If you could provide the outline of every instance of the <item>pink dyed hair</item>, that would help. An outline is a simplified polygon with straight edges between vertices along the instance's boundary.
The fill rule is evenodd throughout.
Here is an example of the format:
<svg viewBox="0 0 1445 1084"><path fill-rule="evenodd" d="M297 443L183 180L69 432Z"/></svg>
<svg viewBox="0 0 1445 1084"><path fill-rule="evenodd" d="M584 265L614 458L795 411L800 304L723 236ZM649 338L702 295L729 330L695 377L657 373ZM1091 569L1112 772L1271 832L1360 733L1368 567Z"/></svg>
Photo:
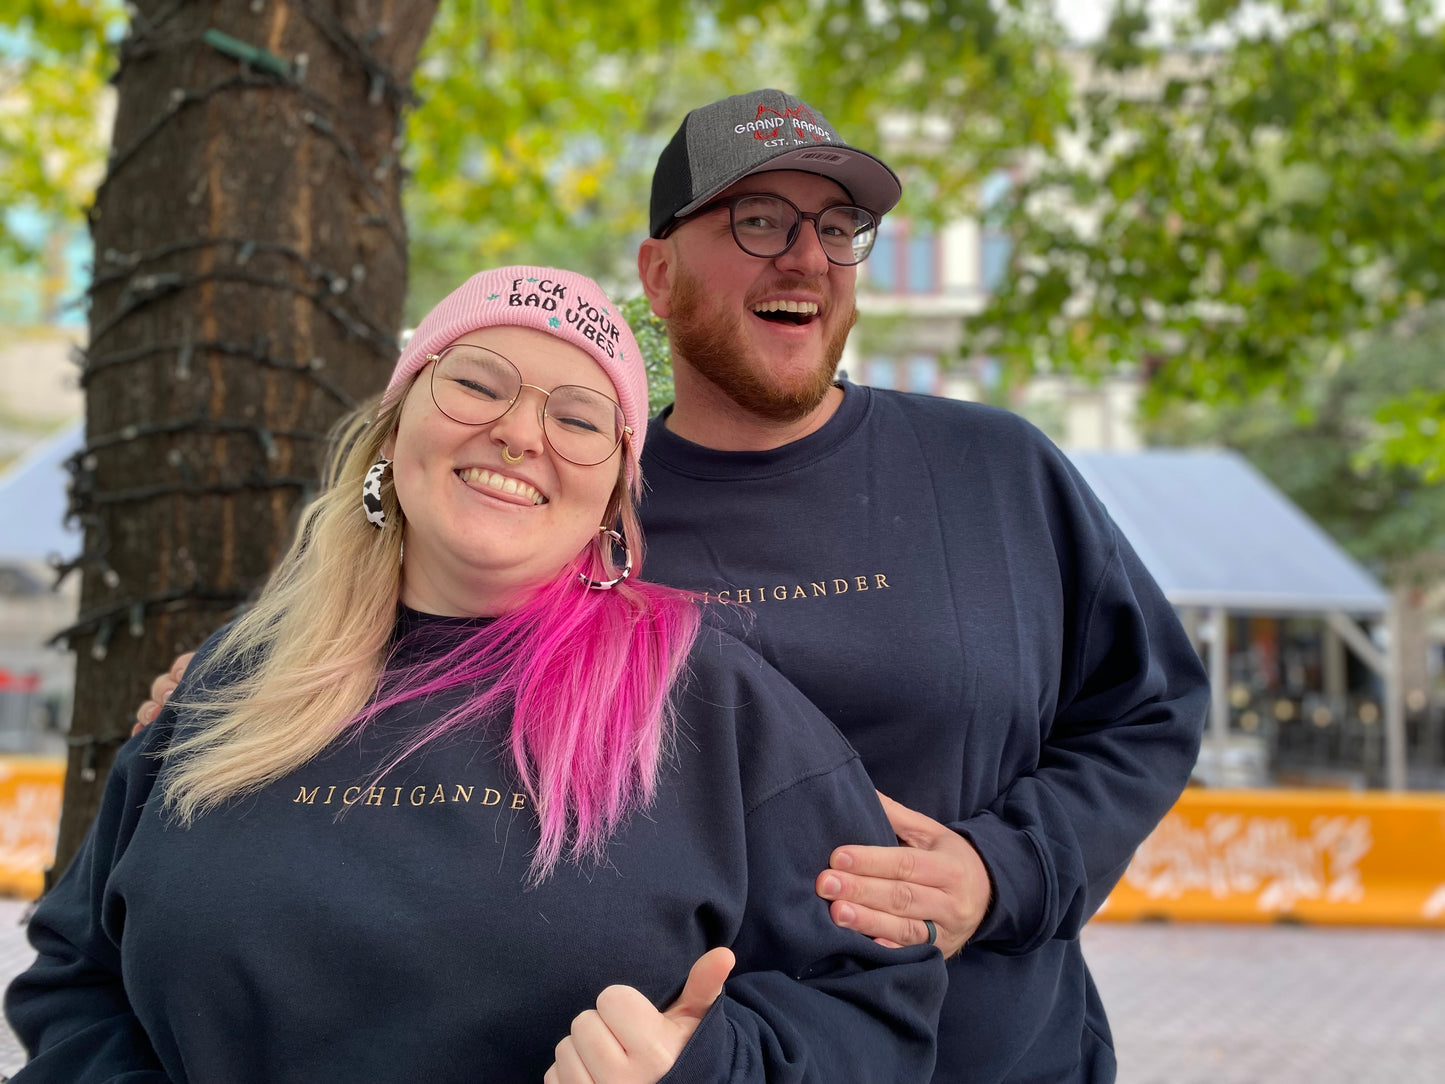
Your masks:
<svg viewBox="0 0 1445 1084"><path fill-rule="evenodd" d="M395 666L396 644L379 678L375 696L346 726L353 733L392 707L455 689L471 693L401 748L376 775L377 780L424 746L464 728L493 725L511 711L509 742L513 768L536 808L541 833L530 871L535 884L551 874L560 860L601 860L608 840L632 812L651 803L674 723L672 689L681 677L700 626L700 599L692 593L641 581L634 574L642 568L645 547L634 501L642 480L635 468L637 435L623 438L623 464L601 522L619 526L632 552L634 576L608 590L589 590L578 580L581 573L596 581L615 576L599 545L590 545L551 581L532 592L523 603L482 626L442 656L425 663ZM386 485L383 500L395 501ZM386 425L387 409L376 420Z"/></svg>
<svg viewBox="0 0 1445 1084"><path fill-rule="evenodd" d="M589 551L515 609L478 628L444 655L423 663L385 668L374 699L352 724L363 725L391 707L452 690L482 690L442 716L396 754L378 777L424 746L467 727L491 725L511 711L509 738L513 768L536 807L541 833L530 871L535 883L548 877L563 857L574 861L601 860L607 841L632 811L650 804L674 725L672 694L700 626L700 611L692 594L632 579L604 592L582 588L577 575L594 563Z"/></svg>

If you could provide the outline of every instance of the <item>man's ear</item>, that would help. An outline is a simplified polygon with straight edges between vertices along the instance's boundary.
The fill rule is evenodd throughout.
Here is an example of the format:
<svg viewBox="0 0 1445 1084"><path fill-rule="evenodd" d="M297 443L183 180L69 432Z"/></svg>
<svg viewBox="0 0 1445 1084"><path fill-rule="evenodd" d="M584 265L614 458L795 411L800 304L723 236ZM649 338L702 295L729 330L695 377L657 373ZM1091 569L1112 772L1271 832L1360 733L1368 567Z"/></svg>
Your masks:
<svg viewBox="0 0 1445 1084"><path fill-rule="evenodd" d="M667 240L648 237L642 242L638 252L638 274L644 291L650 302L652 311L658 318L668 319L671 308L672 246Z"/></svg>

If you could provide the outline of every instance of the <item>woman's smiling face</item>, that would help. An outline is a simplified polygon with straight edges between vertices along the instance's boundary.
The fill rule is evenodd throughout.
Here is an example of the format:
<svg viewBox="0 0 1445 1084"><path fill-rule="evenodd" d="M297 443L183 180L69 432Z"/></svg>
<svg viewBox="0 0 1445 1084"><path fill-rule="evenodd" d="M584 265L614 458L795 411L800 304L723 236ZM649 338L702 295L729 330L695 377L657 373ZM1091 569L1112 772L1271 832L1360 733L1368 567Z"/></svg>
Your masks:
<svg viewBox="0 0 1445 1084"><path fill-rule="evenodd" d="M555 578L596 536L621 471L621 445L602 464L581 467L559 456L546 441L542 426L543 389L579 384L615 400L616 393L606 373L586 351L541 331L501 325L463 335L456 343L483 347L512 361L526 385L514 407L494 423L470 426L450 419L437 406L431 393L432 363L421 370L408 390L390 450L395 492L405 517L405 552L402 573L402 602L415 609L436 614L493 615L514 607L529 591Z"/></svg>

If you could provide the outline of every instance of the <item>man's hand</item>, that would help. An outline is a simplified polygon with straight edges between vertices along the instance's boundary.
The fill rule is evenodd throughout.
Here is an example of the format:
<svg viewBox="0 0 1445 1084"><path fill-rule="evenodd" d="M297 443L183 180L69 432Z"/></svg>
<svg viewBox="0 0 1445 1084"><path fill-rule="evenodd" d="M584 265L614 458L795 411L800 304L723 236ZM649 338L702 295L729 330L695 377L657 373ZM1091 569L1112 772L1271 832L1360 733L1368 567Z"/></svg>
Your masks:
<svg viewBox="0 0 1445 1084"><path fill-rule="evenodd" d="M150 698L140 704L135 714L136 722L131 731L132 735L138 733L153 721L159 713L169 696L179 684L195 653L189 652L176 657L169 671L156 677L152 683L150 691Z"/></svg>
<svg viewBox="0 0 1445 1084"><path fill-rule="evenodd" d="M950 828L879 793L879 798L902 847L843 846L831 853L830 868L817 876L816 893L831 902L830 914L837 925L861 932L889 948L928 942L927 918L936 925L936 943L947 959L959 952L978 927L987 912L991 890L987 869L972 844Z"/></svg>
<svg viewBox="0 0 1445 1084"><path fill-rule="evenodd" d="M598 997L595 1010L586 1011L574 1019L569 1036L556 1046L555 1061L544 1077L544 1084L655 1084L670 1070L718 995L736 960L728 948L715 948L706 953L693 964L681 995L664 1011L659 1012L638 990L621 984L606 988Z"/></svg>

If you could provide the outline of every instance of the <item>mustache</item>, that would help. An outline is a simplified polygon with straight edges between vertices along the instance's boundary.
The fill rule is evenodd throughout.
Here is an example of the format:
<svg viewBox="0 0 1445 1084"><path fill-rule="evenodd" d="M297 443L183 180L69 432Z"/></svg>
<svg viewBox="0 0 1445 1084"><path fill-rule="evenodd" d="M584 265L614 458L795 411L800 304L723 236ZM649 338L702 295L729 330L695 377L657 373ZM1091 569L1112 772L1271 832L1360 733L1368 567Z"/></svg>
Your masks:
<svg viewBox="0 0 1445 1084"><path fill-rule="evenodd" d="M746 303L750 305L759 300L779 292L796 291L822 295L826 300L828 296L827 291L820 288L815 281L793 277L775 280L764 290L755 291L752 296L747 298Z"/></svg>

